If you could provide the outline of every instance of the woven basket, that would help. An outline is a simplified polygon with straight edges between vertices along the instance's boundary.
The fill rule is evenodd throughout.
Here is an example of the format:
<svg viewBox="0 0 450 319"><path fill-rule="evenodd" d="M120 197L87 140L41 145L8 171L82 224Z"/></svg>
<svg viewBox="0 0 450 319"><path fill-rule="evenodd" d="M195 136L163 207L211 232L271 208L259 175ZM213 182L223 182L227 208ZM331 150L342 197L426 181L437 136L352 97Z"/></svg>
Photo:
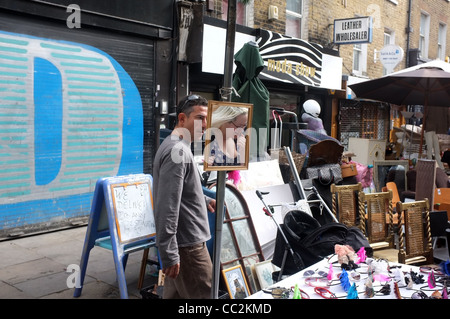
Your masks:
<svg viewBox="0 0 450 319"><path fill-rule="evenodd" d="M340 222L345 225L349 227L355 226L356 222L356 218L357 210L355 202L355 194L353 190L346 190L348 191L343 191L338 194L339 216Z"/></svg>
<svg viewBox="0 0 450 319"><path fill-rule="evenodd" d="M272 149L270 150L271 158L274 159L278 159L280 166L285 166L289 167L289 163L288 159L284 150L278 149ZM300 175L301 172L303 168L306 158L306 154L300 154L295 152L291 152L292 158L295 166L299 175ZM290 176L289 180L292 181L295 179L291 173Z"/></svg>
<svg viewBox="0 0 450 319"><path fill-rule="evenodd" d="M423 228L422 213L421 209L415 208L411 208L406 212L405 217L406 220L405 225L407 225L405 232L408 232L405 243L406 247L406 255L417 254L421 254L425 252L424 245L425 241Z"/></svg>

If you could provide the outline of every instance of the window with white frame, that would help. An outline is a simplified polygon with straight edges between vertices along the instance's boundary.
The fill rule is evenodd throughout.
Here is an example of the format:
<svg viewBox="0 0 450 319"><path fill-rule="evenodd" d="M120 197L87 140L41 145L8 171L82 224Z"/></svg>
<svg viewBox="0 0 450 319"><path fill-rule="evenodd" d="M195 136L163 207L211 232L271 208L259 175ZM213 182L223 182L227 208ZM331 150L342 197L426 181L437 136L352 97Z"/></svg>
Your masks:
<svg viewBox="0 0 450 319"><path fill-rule="evenodd" d="M392 30L386 29L385 28L384 35L384 45L395 44L395 34ZM383 75L387 75L387 69L383 67Z"/></svg>
<svg viewBox="0 0 450 319"><path fill-rule="evenodd" d="M367 70L367 44L365 43L357 43L359 44L354 44L353 49L353 74L356 75L360 76L365 75L365 74Z"/></svg>
<svg viewBox="0 0 450 319"><path fill-rule="evenodd" d="M361 68L361 62L362 51L361 44L355 44L353 50L353 70L355 71L359 71Z"/></svg>
<svg viewBox="0 0 450 319"><path fill-rule="evenodd" d="M301 38L301 27L303 12L303 0L286 0L286 35L291 36L297 38Z"/></svg>
<svg viewBox="0 0 450 319"><path fill-rule="evenodd" d="M443 23L439 23L438 38L438 59L445 60L446 54L446 41L447 25Z"/></svg>
<svg viewBox="0 0 450 319"><path fill-rule="evenodd" d="M420 29L419 34L420 32L419 45L419 53L420 57L424 58L428 58L429 35L430 23L430 17L429 15L425 13L421 13L420 22Z"/></svg>

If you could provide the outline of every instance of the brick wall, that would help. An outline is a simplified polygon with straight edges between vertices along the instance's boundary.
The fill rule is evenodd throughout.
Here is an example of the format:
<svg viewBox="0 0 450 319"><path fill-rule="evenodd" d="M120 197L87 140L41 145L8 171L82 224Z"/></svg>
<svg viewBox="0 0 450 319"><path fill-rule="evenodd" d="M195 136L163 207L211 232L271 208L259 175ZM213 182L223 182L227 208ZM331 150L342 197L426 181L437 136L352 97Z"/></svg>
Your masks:
<svg viewBox="0 0 450 319"><path fill-rule="evenodd" d="M283 34L285 33L286 9L286 0L262 0L260 1L254 1L254 27L272 31L277 32ZM268 13L269 5L273 5L278 7L278 19L276 20L269 21L268 17Z"/></svg>
<svg viewBox="0 0 450 319"><path fill-rule="evenodd" d="M417 48L419 47L420 28L420 18L422 12L428 14L430 17L428 59L436 59L438 56L438 49L437 45L438 41L438 37L439 23L443 23L447 25L446 56L450 56L450 3L442 0L415 0L414 3L412 13L413 28L412 39L412 47Z"/></svg>
<svg viewBox="0 0 450 319"><path fill-rule="evenodd" d="M339 19L350 18L358 16L372 16L373 20L373 39L372 43L368 44L367 55L367 71L365 75L372 78L382 76L383 65L378 61L374 61L375 50L380 50L384 45L384 34L385 30L395 31L395 44L400 45L406 52L406 41L405 28L407 21L407 6L406 1L399 1L398 6L387 0L338 0L330 1L323 0L319 1L310 1L310 4L308 17L309 41L318 43L330 48L338 48L340 55L343 59L343 74L352 74L353 52L353 44L345 44L337 46L333 44L334 20ZM399 65L396 69L405 68L405 63Z"/></svg>

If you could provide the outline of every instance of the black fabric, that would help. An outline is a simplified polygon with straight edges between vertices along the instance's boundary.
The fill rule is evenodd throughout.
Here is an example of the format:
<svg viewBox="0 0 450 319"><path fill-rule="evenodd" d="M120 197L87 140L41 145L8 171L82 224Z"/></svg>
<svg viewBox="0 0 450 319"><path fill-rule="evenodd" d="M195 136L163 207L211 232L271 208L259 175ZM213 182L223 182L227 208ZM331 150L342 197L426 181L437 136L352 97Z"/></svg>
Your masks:
<svg viewBox="0 0 450 319"><path fill-rule="evenodd" d="M446 152L445 150L441 159L441 161L448 164L449 166L450 164L450 151L446 150Z"/></svg>
<svg viewBox="0 0 450 319"><path fill-rule="evenodd" d="M334 253L334 248L336 244L344 245L346 244L352 247L356 251L363 247L370 247L368 241L360 230L354 227L349 228L342 224L334 222L322 225L316 220L306 213L301 211L291 211L286 214L283 224L280 226L294 253L300 257L302 263L300 268L296 265L290 252L286 255L285 264L283 270L283 275L293 274L320 261L327 256ZM272 263L281 268L285 251L287 246L282 234L278 231L275 244L275 249Z"/></svg>
<svg viewBox="0 0 450 319"><path fill-rule="evenodd" d="M349 227L348 230L346 238L346 244L352 247L355 251L356 252L362 247L364 247L366 252L367 257L373 257L373 249L371 248L367 238L361 230L357 227Z"/></svg>
<svg viewBox="0 0 450 319"><path fill-rule="evenodd" d="M331 211L332 203L332 195L330 191L330 186L325 186L320 183L317 179L301 179L302 187L307 189L314 186L318 193L322 197L323 202L326 207L321 207L320 202L309 203L310 209L314 218L322 225L330 223L335 223L333 218L328 211L327 208ZM307 201L318 200L317 195L312 191L305 191Z"/></svg>

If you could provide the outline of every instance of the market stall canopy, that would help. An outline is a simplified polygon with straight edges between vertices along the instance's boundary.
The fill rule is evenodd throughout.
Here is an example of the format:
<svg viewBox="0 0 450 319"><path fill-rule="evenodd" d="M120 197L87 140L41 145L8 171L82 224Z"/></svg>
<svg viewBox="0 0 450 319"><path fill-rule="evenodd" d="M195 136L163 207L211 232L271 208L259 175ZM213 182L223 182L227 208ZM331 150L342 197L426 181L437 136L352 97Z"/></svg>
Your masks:
<svg viewBox="0 0 450 319"><path fill-rule="evenodd" d="M380 78L350 85L349 87L353 90L358 98L365 98L400 105L450 106L450 64L442 61L433 61L428 63L419 65L390 74Z"/></svg>
<svg viewBox="0 0 450 319"><path fill-rule="evenodd" d="M431 61L431 62L419 65L396 72L377 79L367 81L354 84L349 86L354 92L358 98L370 99L400 105L424 105L424 124L427 113L427 106L437 106L450 107L450 64L440 61ZM421 142L419 150L422 151L424 126L423 124L422 131Z"/></svg>

